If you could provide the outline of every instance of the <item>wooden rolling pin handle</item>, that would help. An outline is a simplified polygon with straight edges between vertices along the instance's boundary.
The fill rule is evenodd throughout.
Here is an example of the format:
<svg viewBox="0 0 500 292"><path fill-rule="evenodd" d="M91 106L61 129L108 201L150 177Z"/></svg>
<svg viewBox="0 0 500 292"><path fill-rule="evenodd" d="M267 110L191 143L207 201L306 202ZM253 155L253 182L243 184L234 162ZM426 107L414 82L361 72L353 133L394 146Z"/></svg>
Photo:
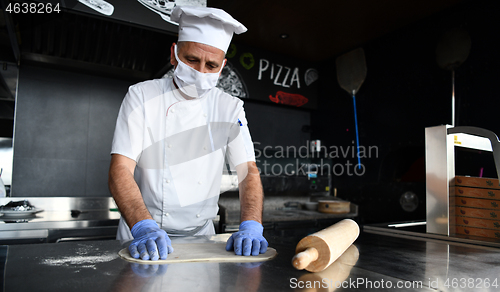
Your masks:
<svg viewBox="0 0 500 292"><path fill-rule="evenodd" d="M298 253L293 257L292 262L293 265L296 269L301 270L305 269L309 264L317 260L319 255L317 249L313 247L309 247L304 251Z"/></svg>

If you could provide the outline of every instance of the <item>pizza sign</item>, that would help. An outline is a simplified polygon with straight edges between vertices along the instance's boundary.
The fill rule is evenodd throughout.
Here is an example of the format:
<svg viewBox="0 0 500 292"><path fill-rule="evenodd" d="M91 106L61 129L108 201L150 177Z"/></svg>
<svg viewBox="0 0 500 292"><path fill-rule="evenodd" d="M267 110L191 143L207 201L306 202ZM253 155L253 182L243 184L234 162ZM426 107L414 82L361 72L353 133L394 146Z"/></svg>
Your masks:
<svg viewBox="0 0 500 292"><path fill-rule="evenodd" d="M240 45L232 44L226 56L228 60L226 66L223 70L217 86L226 92L237 97L247 99L253 99L291 106L315 109L317 105L317 98L319 74L312 64L286 58L281 56Z"/></svg>

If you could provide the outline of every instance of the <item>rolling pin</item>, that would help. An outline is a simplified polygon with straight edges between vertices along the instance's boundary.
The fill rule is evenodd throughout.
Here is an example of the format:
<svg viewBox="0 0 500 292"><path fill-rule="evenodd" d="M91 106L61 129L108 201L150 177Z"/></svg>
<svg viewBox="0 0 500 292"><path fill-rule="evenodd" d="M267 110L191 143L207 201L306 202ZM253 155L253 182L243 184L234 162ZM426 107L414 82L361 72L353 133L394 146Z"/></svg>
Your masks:
<svg viewBox="0 0 500 292"><path fill-rule="evenodd" d="M336 290L343 281L345 281L350 274L352 268L356 263L359 257L359 252L355 245L351 245L343 254L323 271L315 273L304 273L298 280L298 282L311 283L322 283L321 287L316 287L310 288L306 287L297 289L295 291L306 292L332 292Z"/></svg>
<svg viewBox="0 0 500 292"><path fill-rule="evenodd" d="M345 219L331 226L313 234L307 236L300 241L296 247L296 254L292 260L292 265L299 270L305 269L311 272L319 272L324 270L330 265L346 251L358 237L360 231L357 223L350 219Z"/></svg>

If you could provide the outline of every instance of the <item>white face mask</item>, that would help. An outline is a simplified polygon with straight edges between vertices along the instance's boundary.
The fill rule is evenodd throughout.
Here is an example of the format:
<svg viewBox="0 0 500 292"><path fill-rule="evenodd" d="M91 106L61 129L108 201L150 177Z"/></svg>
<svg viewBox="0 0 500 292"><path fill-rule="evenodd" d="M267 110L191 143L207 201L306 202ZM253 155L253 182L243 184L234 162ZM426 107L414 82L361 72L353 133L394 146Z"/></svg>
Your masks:
<svg viewBox="0 0 500 292"><path fill-rule="evenodd" d="M175 57L177 61L177 66L174 71L174 79L180 91L189 96L195 98L200 98L204 96L208 91L216 86L220 73L223 67L222 65L219 72L213 73L202 73L184 63L178 58L177 51L177 45L175 45L174 51Z"/></svg>

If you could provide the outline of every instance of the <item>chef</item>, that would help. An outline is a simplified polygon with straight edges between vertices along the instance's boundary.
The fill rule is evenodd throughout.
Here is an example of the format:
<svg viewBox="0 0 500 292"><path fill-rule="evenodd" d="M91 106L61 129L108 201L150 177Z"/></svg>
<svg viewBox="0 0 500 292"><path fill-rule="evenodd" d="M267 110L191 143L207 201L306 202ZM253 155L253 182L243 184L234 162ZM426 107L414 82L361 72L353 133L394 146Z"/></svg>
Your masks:
<svg viewBox="0 0 500 292"><path fill-rule="evenodd" d="M238 231L227 240L226 250L234 250L236 255L257 255L266 251L268 243L263 236L262 216L263 192L258 170L255 163L254 149L241 100L227 94L214 87L226 62L225 56L233 34L246 32L246 28L223 10L203 7L175 7L170 18L179 24L178 42L170 47L171 63L175 68L173 78L164 78L142 82L130 87L122 103L117 120L112 146L109 176L109 187L122 215L119 223L117 240L132 240L128 249L132 257L147 260L165 259L173 250L169 236L208 235L216 233L212 222L218 211L218 200L223 169L228 165L238 173L241 211L241 223Z"/></svg>

